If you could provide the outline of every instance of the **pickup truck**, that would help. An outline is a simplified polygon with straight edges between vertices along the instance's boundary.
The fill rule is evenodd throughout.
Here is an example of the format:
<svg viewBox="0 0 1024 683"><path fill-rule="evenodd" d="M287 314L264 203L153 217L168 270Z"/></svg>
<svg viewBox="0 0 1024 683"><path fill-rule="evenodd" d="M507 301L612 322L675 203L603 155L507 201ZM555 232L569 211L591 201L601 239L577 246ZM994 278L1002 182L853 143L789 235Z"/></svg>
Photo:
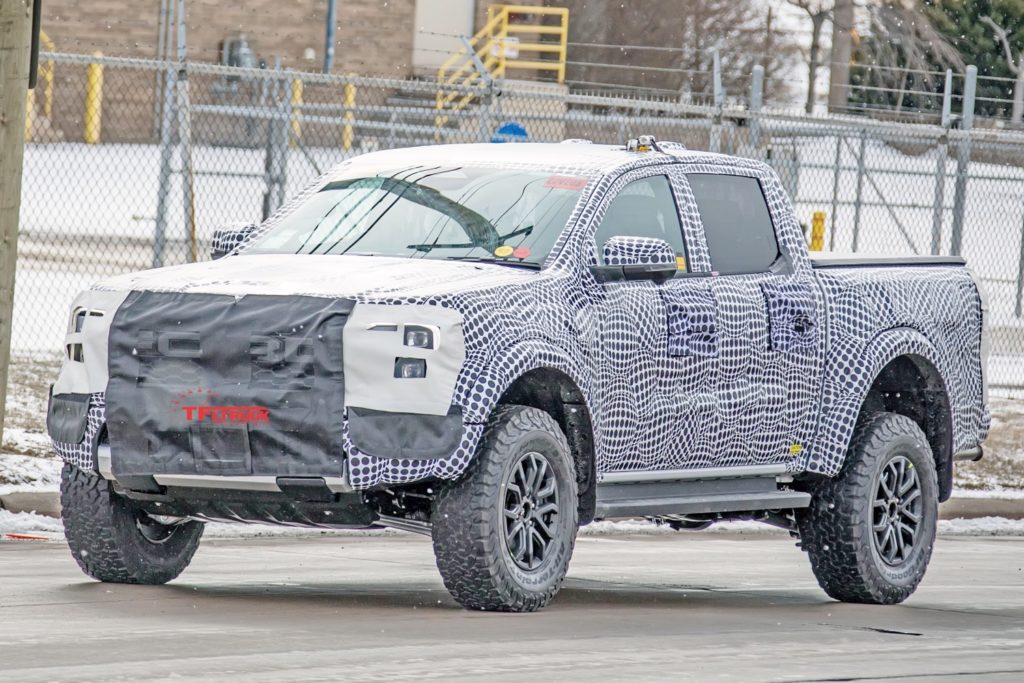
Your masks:
<svg viewBox="0 0 1024 683"><path fill-rule="evenodd" d="M790 202L771 168L757 161L700 152L645 136L620 147L585 143L451 145L376 152L342 162L262 224L218 231L211 260L113 277L78 295L72 306L61 371L51 391L47 429L64 464L61 493L67 542L84 572L100 581L157 584L172 580L190 563L207 520L330 528L390 527L431 536L441 578L458 603L475 610L534 611L550 602L565 577L579 527L596 519L645 518L679 529L699 529L719 520L757 520L788 529L806 552L823 591L838 601L900 603L917 588L931 556L939 503L950 496L954 461L979 458L990 420L986 404L984 298L961 258L847 258L809 254Z"/></svg>

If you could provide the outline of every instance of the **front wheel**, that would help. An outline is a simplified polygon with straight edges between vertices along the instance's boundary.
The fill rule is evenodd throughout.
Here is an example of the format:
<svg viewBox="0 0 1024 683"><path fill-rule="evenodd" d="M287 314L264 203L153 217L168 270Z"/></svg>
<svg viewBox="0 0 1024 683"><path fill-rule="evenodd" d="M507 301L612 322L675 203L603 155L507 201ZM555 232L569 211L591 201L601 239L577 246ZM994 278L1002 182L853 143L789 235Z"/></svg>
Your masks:
<svg viewBox="0 0 1024 683"><path fill-rule="evenodd" d="M548 604L562 585L572 553L578 524L576 480L573 463L564 434L551 416L539 409L521 406L501 406L492 417L473 462L463 478L444 487L435 498L432 513L432 532L436 561L446 587L460 604L469 609L517 612L535 611Z"/></svg>
<svg viewBox="0 0 1024 683"><path fill-rule="evenodd" d="M840 475L819 487L814 493L811 506L798 517L801 545L809 554L813 571L821 586L829 596L845 602L891 604L902 602L914 592L924 575L931 556L936 533L938 499L936 473L933 455L925 435L914 421L905 416L884 412L872 416L859 423Z"/></svg>
<svg viewBox="0 0 1024 683"><path fill-rule="evenodd" d="M198 522L164 524L148 515L132 502L113 491L109 482L95 474L66 463L62 470L61 493L62 515L66 539L76 562L88 576L104 582L140 584L163 584L177 577L189 564L198 546L204 527Z"/></svg>

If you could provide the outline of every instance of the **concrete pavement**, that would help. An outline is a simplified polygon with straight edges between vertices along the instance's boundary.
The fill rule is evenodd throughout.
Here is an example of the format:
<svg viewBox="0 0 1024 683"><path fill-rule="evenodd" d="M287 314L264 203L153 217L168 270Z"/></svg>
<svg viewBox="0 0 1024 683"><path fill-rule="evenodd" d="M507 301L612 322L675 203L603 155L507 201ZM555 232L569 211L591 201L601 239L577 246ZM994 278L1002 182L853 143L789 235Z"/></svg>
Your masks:
<svg viewBox="0 0 1024 683"><path fill-rule="evenodd" d="M548 609L532 616L471 613L457 607L440 584L428 539L411 536L206 540L183 577L164 587L99 584L82 576L63 543L0 543L0 678L13 681L160 680L182 677L248 681L442 679L455 677L521 681L540 676L571 680L670 679L759 681L870 680L879 678L1017 681L1024 679L1024 538L940 538L929 574L920 590L904 606L884 607L839 604L828 600L816 585L805 557L784 534L684 534L672 535L580 538L565 588Z"/></svg>

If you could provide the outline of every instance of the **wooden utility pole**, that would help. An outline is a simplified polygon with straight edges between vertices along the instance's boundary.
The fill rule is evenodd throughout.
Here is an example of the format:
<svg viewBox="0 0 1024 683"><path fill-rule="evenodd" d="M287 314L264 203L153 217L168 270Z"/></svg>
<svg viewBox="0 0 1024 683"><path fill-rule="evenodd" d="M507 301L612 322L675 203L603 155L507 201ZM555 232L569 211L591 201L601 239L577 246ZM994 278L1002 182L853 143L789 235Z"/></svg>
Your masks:
<svg viewBox="0 0 1024 683"><path fill-rule="evenodd" d="M835 0L833 11L833 22L832 45L830 65L830 86L828 98L828 108L830 112L839 113L846 111L848 104L849 93L850 63L852 55L852 33L854 29L855 11L854 0Z"/></svg>
<svg viewBox="0 0 1024 683"><path fill-rule="evenodd" d="M0 0L0 437L3 431L10 357L14 290L25 130L26 104L29 75L33 0Z"/></svg>

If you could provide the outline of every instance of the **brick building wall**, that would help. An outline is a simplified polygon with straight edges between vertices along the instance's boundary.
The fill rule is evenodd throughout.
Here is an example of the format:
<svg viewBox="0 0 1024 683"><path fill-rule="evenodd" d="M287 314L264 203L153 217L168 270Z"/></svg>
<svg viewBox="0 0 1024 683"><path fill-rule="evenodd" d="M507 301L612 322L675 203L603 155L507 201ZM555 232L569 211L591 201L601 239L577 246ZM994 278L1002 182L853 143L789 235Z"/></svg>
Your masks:
<svg viewBox="0 0 1024 683"><path fill-rule="evenodd" d="M271 67L280 56L283 68L304 71L321 71L324 53L326 0L255 0L228 2L221 0L185 0L189 60L200 62L220 62L222 41L244 34L255 55ZM161 0L45 0L42 26L59 52L92 54L101 51L105 56L151 58L157 57ZM337 17L334 72L405 78L417 73L413 63L417 0L337 0ZM103 93L103 142L156 142L160 93L155 72L106 66ZM36 138L81 141L84 121L85 66L58 65L52 120L47 123L47 136ZM191 83L193 102L223 102L211 94L216 84L197 77ZM305 93L307 101L337 100L335 95L310 86ZM488 0L475 0L476 28L485 22ZM388 93L366 91L359 98L374 97L372 104L383 105ZM209 138L200 119L194 129L200 140ZM518 4L541 5L542 0L525 0ZM518 72L517 77L531 78L532 72ZM174 7L178 0L166 0Z"/></svg>
<svg viewBox="0 0 1024 683"><path fill-rule="evenodd" d="M244 32L257 55L271 64L278 55L287 69L320 70L324 49L326 0L253 0L230 2L219 0L186 0L189 57L198 61L219 62L221 42ZM157 52L160 0L47 0L44 4L43 28L55 43L58 51L85 53L99 51L111 56L155 57ZM414 26L415 0L338 0L334 71L405 77L410 71ZM316 52L312 62L303 57L308 47Z"/></svg>

